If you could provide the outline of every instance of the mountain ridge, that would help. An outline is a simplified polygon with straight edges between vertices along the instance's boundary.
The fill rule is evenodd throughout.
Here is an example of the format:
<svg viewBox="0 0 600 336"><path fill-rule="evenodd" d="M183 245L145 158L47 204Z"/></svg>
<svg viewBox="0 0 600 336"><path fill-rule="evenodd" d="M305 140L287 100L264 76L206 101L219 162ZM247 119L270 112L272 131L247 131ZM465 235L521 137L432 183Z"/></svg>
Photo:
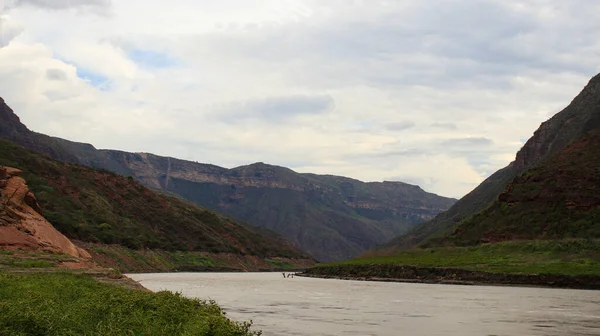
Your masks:
<svg viewBox="0 0 600 336"><path fill-rule="evenodd" d="M493 174L472 191L458 201L447 211L441 213L430 221L421 224L383 245L384 248L408 248L423 244L428 245L427 240L431 239L438 240L452 233L462 222L492 206L505 191L509 185L522 174L533 168L548 158L560 152L579 139L588 131L595 128L599 125L600 101L600 74L592 77L580 93L562 110L544 122L540 126L517 153L513 162Z"/></svg>
<svg viewBox="0 0 600 336"><path fill-rule="evenodd" d="M0 210L0 232L12 232L13 239L0 240L0 246L11 246L20 241L35 249L37 244L29 238L27 232L50 232L39 239L43 248L54 245L61 247L68 254L75 249L67 238L92 253L95 261L106 261L111 263L136 256L135 260L142 260L143 255L150 255L147 261L141 263L146 271L172 269L168 267L194 266L198 263L216 266L210 258L224 258L229 261L220 266L240 263L244 260L255 260L257 264L268 264L267 260L284 260L300 264L310 263L311 258L275 233L261 232L242 223L176 197L156 193L132 179L104 170L100 170L76 164L65 163L24 148L4 139L0 139L0 195L2 199ZM23 238L15 235L21 226L25 228ZM16 211L6 212L6 204L12 206ZM30 217L29 223L22 221ZM95 253L98 248L101 254Z"/></svg>
<svg viewBox="0 0 600 336"><path fill-rule="evenodd" d="M25 147L60 160L108 170L124 176L131 176L148 187L173 193L193 202L255 226L263 226L282 235L322 261L348 259L392 238L414 225L428 219L449 208L456 200L428 193L419 187L402 182L362 182L354 179L332 175L300 174L288 168L269 165L259 162L229 169L209 164L204 164L146 153L130 153L125 151L97 149L93 145L74 142L37 133L29 130L6 104L1 103L0 111L0 136Z"/></svg>

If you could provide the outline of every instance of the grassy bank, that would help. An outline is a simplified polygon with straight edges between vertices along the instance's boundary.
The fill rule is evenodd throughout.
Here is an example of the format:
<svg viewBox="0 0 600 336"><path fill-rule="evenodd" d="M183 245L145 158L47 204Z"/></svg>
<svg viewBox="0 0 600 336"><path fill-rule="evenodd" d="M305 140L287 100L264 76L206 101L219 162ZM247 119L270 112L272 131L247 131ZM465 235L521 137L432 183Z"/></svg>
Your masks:
<svg viewBox="0 0 600 336"><path fill-rule="evenodd" d="M103 267L117 269L124 273L152 272L197 271L215 271L219 272L230 271L261 271L305 269L315 265L311 259L295 259L276 257L269 258L253 255L183 251L168 251L153 249L136 250L117 245L94 244L78 242L79 246L85 248L92 256L95 262Z"/></svg>
<svg viewBox="0 0 600 336"><path fill-rule="evenodd" d="M403 265L425 267L448 267L476 271L496 273L521 274L554 274L575 276L582 275L600 275L600 240L565 240L563 241L517 241L466 247L444 247L391 252L375 252L356 259L338 263L320 265L317 267L323 267L343 265Z"/></svg>
<svg viewBox="0 0 600 336"><path fill-rule="evenodd" d="M123 288L114 285L100 283L88 276L65 273L37 273L22 275L0 272L0 335L221 335L225 336L246 335L258 335L259 333L249 331L249 324L232 322L225 317L223 312L215 303L185 298L180 295L169 292L154 293Z"/></svg>
<svg viewBox="0 0 600 336"><path fill-rule="evenodd" d="M26 269L53 268L64 262L70 262L75 261L71 256L56 254L39 251L20 251L0 250L0 271L13 269L17 268Z"/></svg>

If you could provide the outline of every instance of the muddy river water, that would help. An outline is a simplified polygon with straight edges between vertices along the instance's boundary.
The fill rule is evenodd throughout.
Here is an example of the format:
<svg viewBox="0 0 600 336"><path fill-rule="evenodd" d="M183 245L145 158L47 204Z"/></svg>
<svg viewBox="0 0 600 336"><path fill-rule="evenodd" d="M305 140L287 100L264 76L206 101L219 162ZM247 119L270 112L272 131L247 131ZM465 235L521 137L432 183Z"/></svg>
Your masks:
<svg viewBox="0 0 600 336"><path fill-rule="evenodd" d="M279 335L328 336L332 335L423 336L441 335L448 336L554 335L559 336L600 335L600 291L595 291L510 287L437 285L329 280L297 277L284 279L281 273L167 273L163 274L140 274L128 275L152 291L167 290L182 292L185 296L216 300L226 311L229 317L238 321L253 320L254 328L262 330L264 335Z"/></svg>

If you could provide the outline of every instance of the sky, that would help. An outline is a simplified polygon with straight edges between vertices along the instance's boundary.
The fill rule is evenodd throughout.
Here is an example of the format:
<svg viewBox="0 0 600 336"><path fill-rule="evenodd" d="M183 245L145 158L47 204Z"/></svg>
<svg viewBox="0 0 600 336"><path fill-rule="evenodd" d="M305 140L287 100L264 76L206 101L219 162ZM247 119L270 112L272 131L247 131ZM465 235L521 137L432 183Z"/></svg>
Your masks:
<svg viewBox="0 0 600 336"><path fill-rule="evenodd" d="M404 181L445 196L461 197L515 158L515 154L542 122L565 107L600 69L600 1L581 0L218 0L0 0L0 94L31 130L104 148L152 153L229 167L261 162L288 167L296 171L347 176L365 181Z"/></svg>

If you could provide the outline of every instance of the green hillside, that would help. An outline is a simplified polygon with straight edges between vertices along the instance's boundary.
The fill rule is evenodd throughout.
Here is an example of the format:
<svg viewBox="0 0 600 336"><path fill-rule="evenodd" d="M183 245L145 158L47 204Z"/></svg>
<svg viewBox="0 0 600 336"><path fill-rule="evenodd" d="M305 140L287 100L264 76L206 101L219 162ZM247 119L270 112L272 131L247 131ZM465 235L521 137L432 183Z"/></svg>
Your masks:
<svg viewBox="0 0 600 336"><path fill-rule="evenodd" d="M364 254L360 257L343 263L324 265L307 271L308 276L446 283L482 283L531 285L557 287L599 289L600 283L600 75L594 78L569 106L542 125L517 154L516 160L507 167L495 173L472 192L460 200L448 211L406 233L381 248Z"/></svg>
<svg viewBox="0 0 600 336"><path fill-rule="evenodd" d="M427 220L448 209L457 200L428 193L417 186L399 182L368 183L339 176L307 174L298 173L288 168L259 163L229 169L212 165L143 153L131 153L113 150L99 150L88 144L74 142L29 131L0 97L0 136L27 148L62 161L108 170L124 176L130 176L144 185L155 190L163 190L182 197L199 205L229 216L258 228L274 231L320 260L327 261L348 259L389 240L414 226Z"/></svg>
<svg viewBox="0 0 600 336"><path fill-rule="evenodd" d="M492 242L514 240L581 238L600 238L600 133L596 129L593 133L570 145L560 152L547 158L511 182L493 205L474 216L460 223L452 234L429 242L430 245L440 244L469 245L485 242Z"/></svg>
<svg viewBox="0 0 600 336"><path fill-rule="evenodd" d="M130 178L122 177L107 171L97 170L79 165L63 163L25 149L8 141L0 140L0 165L10 166L23 170L23 176L38 199L44 215L56 228L70 238L81 241L120 245L133 249L161 249L169 251L198 251L252 255L263 257L284 257L301 258L306 257L281 238L266 236L236 221L175 197L157 194Z"/></svg>
<svg viewBox="0 0 600 336"><path fill-rule="evenodd" d="M598 106L600 102L600 75L596 75L567 107L542 124L539 128L516 155L516 159L507 166L493 174L470 193L462 198L448 210L438 215L432 220L423 223L385 244L385 248L408 248L416 246L432 238L438 238L452 233L459 224L464 221L470 221L470 218L491 206L505 190L512 181L547 158L558 153L567 146L579 140L597 126ZM580 155L591 155L591 153L584 152ZM523 221L522 225L528 225ZM538 216L546 216L542 214ZM492 222L491 218L488 222Z"/></svg>

